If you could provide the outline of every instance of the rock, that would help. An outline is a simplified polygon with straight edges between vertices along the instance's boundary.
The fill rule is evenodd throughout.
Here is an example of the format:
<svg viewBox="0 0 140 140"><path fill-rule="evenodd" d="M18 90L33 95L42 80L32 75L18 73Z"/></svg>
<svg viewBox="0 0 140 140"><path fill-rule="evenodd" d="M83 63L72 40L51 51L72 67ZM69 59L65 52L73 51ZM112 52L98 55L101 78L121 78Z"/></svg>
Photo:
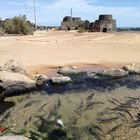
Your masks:
<svg viewBox="0 0 140 140"><path fill-rule="evenodd" d="M51 80L52 83L55 84L63 84L67 83L72 82L71 78L67 76L55 76L57 77L53 77Z"/></svg>
<svg viewBox="0 0 140 140"><path fill-rule="evenodd" d="M0 140L31 140L23 136L17 135L19 136L9 135L5 135L7 136L2 136L1 135Z"/></svg>
<svg viewBox="0 0 140 140"><path fill-rule="evenodd" d="M66 75L69 74L77 74L81 71L77 70L78 69L74 66L72 67L63 67L58 70L58 73Z"/></svg>
<svg viewBox="0 0 140 140"><path fill-rule="evenodd" d="M64 75L64 76L68 76L73 80L77 80L75 81L87 78L87 72L85 71L80 71L74 66L70 67L63 67L58 70L58 73Z"/></svg>
<svg viewBox="0 0 140 140"><path fill-rule="evenodd" d="M128 65L123 67L123 69L129 72L130 73L140 74L140 64L130 64Z"/></svg>
<svg viewBox="0 0 140 140"><path fill-rule="evenodd" d="M35 75L34 78L36 81L36 85L40 86L44 84L48 79L46 75L38 74L39 75Z"/></svg>
<svg viewBox="0 0 140 140"><path fill-rule="evenodd" d="M1 66L0 70L3 71L14 72L21 73L25 73L25 71L21 63L13 60L11 60L7 61L4 65Z"/></svg>
<svg viewBox="0 0 140 140"><path fill-rule="evenodd" d="M20 73L15 73L4 71L0 71L0 79L2 82L0 83L0 87L1 86L5 89L4 94L5 95L11 95L16 94L30 90L35 88L36 86L36 82L32 80L28 77L27 76Z"/></svg>
<svg viewBox="0 0 140 140"><path fill-rule="evenodd" d="M90 72L90 74L88 71L87 76L88 78L99 79L100 79L100 76L99 78L98 73L94 72Z"/></svg>
<svg viewBox="0 0 140 140"><path fill-rule="evenodd" d="M128 76L128 72L122 69L116 68L112 69L108 69L104 70L98 74L102 76L116 77L121 77Z"/></svg>

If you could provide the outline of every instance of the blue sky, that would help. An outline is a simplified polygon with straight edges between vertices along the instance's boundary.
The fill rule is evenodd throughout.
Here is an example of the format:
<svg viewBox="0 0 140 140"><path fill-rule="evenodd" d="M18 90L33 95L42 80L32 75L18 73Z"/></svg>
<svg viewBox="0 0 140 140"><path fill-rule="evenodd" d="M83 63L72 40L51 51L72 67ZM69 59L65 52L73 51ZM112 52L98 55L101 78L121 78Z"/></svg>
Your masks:
<svg viewBox="0 0 140 140"><path fill-rule="evenodd" d="M36 0L37 21L38 24L43 25L60 25L61 20L62 20L65 15L70 15L70 8L73 8L73 16L80 16L82 19L86 19L92 21L96 20L98 18L99 14L113 14L114 18L117 19L117 26L120 27L140 27L140 0ZM0 17L3 19L12 17L16 15L23 14L27 15L28 19L30 19L33 23L33 0L1 0L0 3Z"/></svg>

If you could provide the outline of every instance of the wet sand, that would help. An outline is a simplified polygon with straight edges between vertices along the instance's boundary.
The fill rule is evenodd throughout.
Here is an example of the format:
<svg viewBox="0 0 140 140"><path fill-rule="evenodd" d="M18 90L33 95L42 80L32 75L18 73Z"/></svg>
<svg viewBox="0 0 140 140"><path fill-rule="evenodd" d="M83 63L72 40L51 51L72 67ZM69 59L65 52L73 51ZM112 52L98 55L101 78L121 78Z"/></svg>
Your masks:
<svg viewBox="0 0 140 140"><path fill-rule="evenodd" d="M82 71L85 72L85 71L90 72L97 72L101 71L105 69L112 68L121 68L125 66L127 64L110 64L112 63L108 64L110 63L104 64L84 64L80 63L82 64L77 64L65 65L57 66L37 65L33 65L25 67L27 73L29 77L33 78L34 75L39 74L45 75L49 78L53 78L51 77L58 75L57 71L58 71L60 67L68 67L75 66L77 69L78 70L82 72Z"/></svg>

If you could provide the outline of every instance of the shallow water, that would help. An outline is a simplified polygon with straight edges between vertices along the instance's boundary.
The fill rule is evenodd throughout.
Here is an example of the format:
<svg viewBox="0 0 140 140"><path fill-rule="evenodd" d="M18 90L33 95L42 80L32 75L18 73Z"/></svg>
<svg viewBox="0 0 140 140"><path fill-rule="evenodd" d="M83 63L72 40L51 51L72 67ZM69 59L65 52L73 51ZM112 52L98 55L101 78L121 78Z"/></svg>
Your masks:
<svg viewBox="0 0 140 140"><path fill-rule="evenodd" d="M61 117L64 122L65 128L71 128L71 130L80 131L77 135L79 140L87 140L85 139L94 140L139 140L140 136L140 120L139 116L140 110L140 75L130 75L126 77L120 78L101 77L99 78L90 78L84 73L78 75L69 75L73 81L72 83L59 85L54 85L49 81L42 87L36 92L34 92L25 97L20 98L17 100L16 98L16 105L10 109L0 116L0 125L8 127L14 125L11 129L15 132L19 132L23 128L29 131L37 131L36 124L40 123L39 118L43 116L44 119L48 119L49 112L54 112ZM14 99L10 98L9 101L14 101L16 97ZM91 127L92 128L94 133L91 133ZM59 102L59 108L57 106ZM29 134L25 134L28 136Z"/></svg>
<svg viewBox="0 0 140 140"><path fill-rule="evenodd" d="M95 78L91 77L91 78L87 76L88 75L84 72L77 75L68 75L72 80L73 82L66 84L54 85L49 81L43 86L41 88L42 90L47 92L48 93L64 93L69 91L69 92L73 91L75 92L79 92L91 90L99 91L100 92L111 91L121 87L127 87L129 89L134 89L134 90L140 87L140 75L131 75L124 77L120 78L106 77L93 77Z"/></svg>

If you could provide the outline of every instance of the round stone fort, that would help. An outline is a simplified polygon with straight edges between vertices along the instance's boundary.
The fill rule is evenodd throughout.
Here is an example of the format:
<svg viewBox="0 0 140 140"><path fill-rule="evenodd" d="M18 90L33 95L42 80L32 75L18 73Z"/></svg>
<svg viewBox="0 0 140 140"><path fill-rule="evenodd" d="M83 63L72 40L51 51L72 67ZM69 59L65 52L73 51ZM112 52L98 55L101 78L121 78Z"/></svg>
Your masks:
<svg viewBox="0 0 140 140"><path fill-rule="evenodd" d="M112 20L113 18L113 16L111 15L100 15L99 18L99 20Z"/></svg>

